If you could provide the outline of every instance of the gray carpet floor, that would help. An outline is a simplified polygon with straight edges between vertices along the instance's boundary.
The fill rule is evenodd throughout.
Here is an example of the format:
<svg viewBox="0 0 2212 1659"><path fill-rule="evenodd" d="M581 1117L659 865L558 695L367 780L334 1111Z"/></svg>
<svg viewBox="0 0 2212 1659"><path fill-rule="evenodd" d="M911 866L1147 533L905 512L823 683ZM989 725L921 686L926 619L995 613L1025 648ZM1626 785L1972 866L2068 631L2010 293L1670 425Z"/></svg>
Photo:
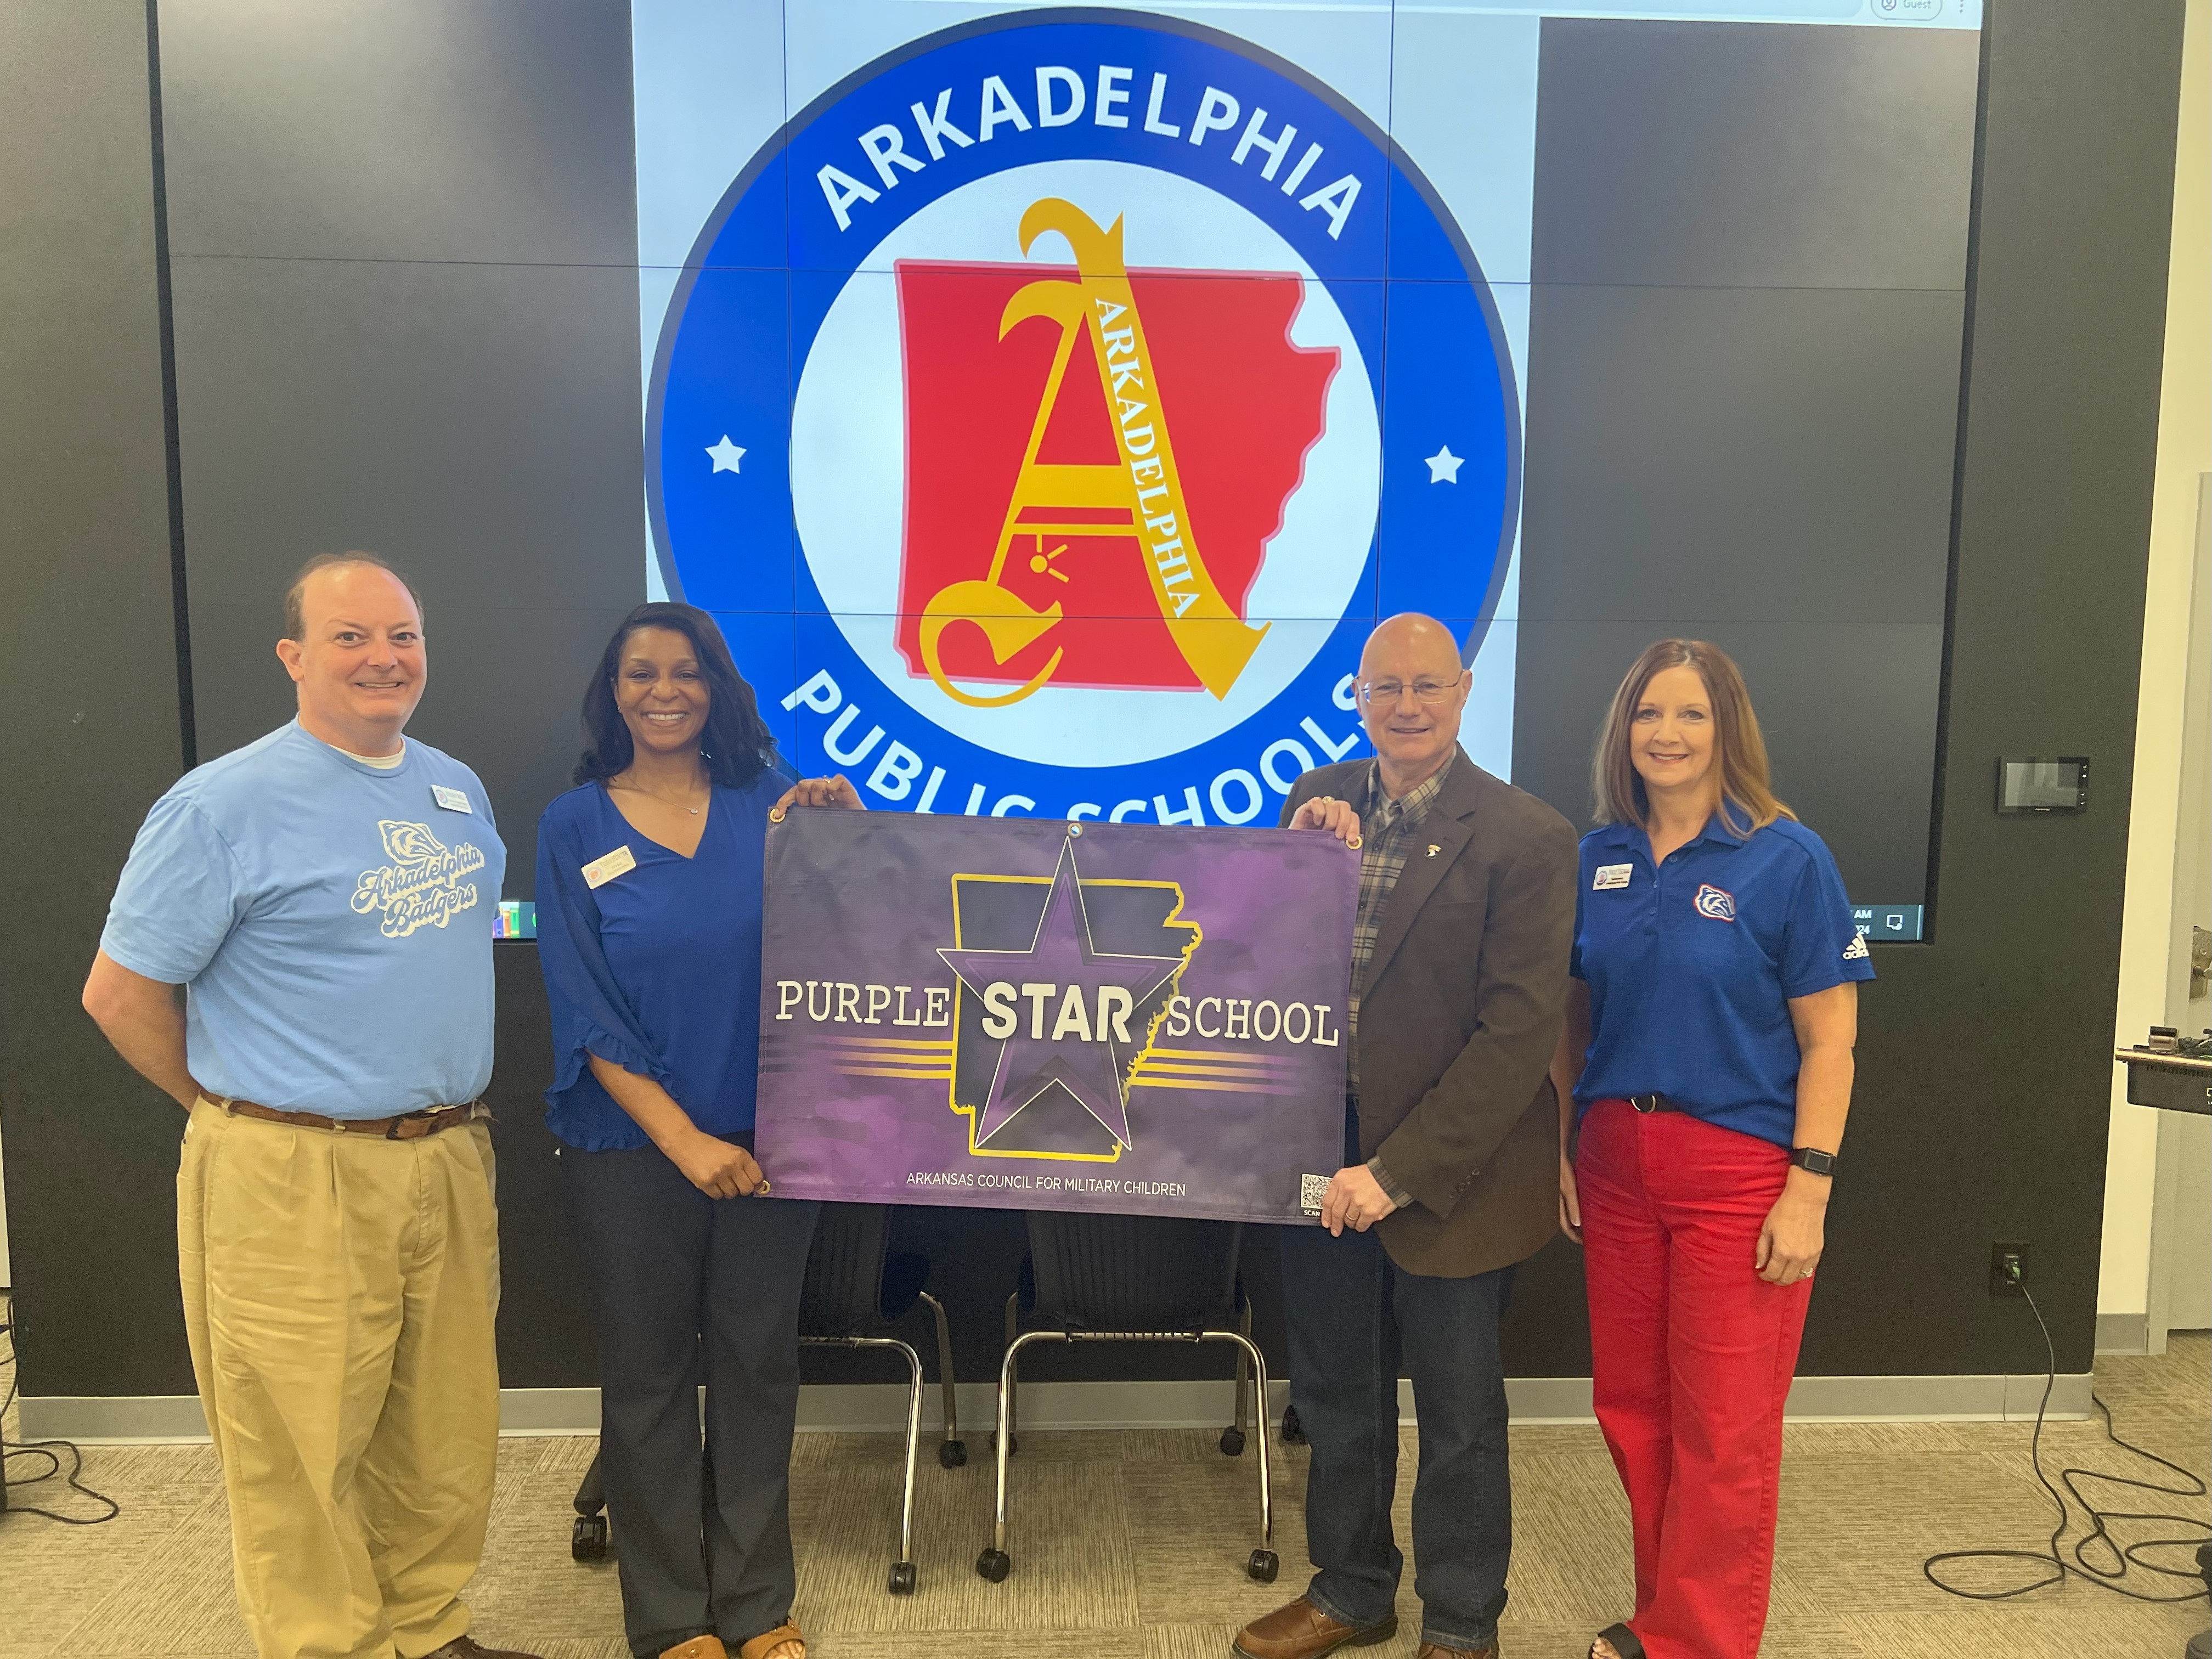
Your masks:
<svg viewBox="0 0 2212 1659"><path fill-rule="evenodd" d="M817 1659L1221 1659L1237 1626L1297 1593L1304 1584L1304 1453L1284 1449L1277 1463L1281 1581L1259 1586L1242 1571L1256 1528L1253 1456L1222 1457L1212 1431L1024 1433L1012 1481L1013 1576L994 1587L971 1570L991 1524L992 1475L977 1433L975 1464L945 1472L925 1454L917 1493L918 1594L894 1599L884 1588L896 1540L898 1440L884 1435L802 1435L793 1474L801 1619ZM1996 1604L1944 1595L1922 1577L1921 1560L1939 1549L2044 1547L2053 1510L2029 1470L2027 1424L1795 1425L1789 1430L1772 1615L1763 1652L1778 1659L1929 1659L1989 1654L2011 1659L2179 1659L2189 1635L2209 1624L2206 1603L2142 1606L2080 1581ZM211 1451L204 1445L89 1447L83 1476L123 1505L117 1521L79 1528L17 1514L0 1521L0 1659L49 1656L226 1659L251 1653L232 1601L225 1504ZM1503 1643L1511 1659L1576 1659L1591 1633L1625 1611L1631 1588L1626 1508L1595 1428L1523 1425L1512 1435L1517 1537ZM562 1659L624 1659L615 1568L569 1559L570 1498L595 1442L568 1437L504 1441L487 1555L471 1593L479 1639ZM2178 1336L2162 1358L2100 1359L2097 1382L2124 1436L2212 1480L2212 1338ZM2112 1447L2094 1422L2047 1426L2044 1462L2172 1479ZM2153 1499L2124 1488L2100 1487L2108 1507L2206 1515L2203 1498ZM52 1481L11 1490L11 1499L83 1515L91 1506ZM2019 1582L2032 1563L1962 1566L1959 1579L1986 1589ZM1363 1652L1410 1656L1419 1619L1409 1568L1398 1642ZM2162 1594L2186 1587L2137 1571L2130 1584ZM2124 1540L2160 1535L2159 1528L2132 1524Z"/></svg>

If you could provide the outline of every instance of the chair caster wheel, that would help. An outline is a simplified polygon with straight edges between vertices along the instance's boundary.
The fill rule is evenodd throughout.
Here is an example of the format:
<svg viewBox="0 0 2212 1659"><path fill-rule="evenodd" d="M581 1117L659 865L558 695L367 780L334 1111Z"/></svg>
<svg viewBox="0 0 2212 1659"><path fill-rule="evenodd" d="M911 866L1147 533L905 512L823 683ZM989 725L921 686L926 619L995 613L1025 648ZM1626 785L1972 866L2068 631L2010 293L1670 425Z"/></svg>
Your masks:
<svg viewBox="0 0 2212 1659"><path fill-rule="evenodd" d="M1005 1582L1011 1571L1011 1560L1007 1553L991 1547L981 1553L976 1561L975 1569L980 1577L994 1583Z"/></svg>
<svg viewBox="0 0 2212 1659"><path fill-rule="evenodd" d="M1307 1443L1307 1438L1294 1406L1287 1406L1282 1418L1280 1430L1280 1437L1284 1444L1297 1445Z"/></svg>
<svg viewBox="0 0 2212 1659"><path fill-rule="evenodd" d="M1010 1458L1018 1454L1019 1442L1018 1434L1009 1436L1007 1443L1006 1454ZM995 1455L998 1443L996 1434L994 1431L989 1438L989 1446Z"/></svg>
<svg viewBox="0 0 2212 1659"><path fill-rule="evenodd" d="M963 1441L954 1440L941 1443L938 1449L938 1459L942 1468L949 1469L963 1467L967 1463L967 1454Z"/></svg>
<svg viewBox="0 0 2212 1659"><path fill-rule="evenodd" d="M1245 1446L1246 1436L1241 1429L1232 1426L1223 1430L1218 1443L1221 1454L1231 1457L1240 1456Z"/></svg>
<svg viewBox="0 0 2212 1659"><path fill-rule="evenodd" d="M917 1588L918 1571L915 1564L909 1560L893 1563L890 1571L889 1593L895 1595L912 1595Z"/></svg>
<svg viewBox="0 0 2212 1659"><path fill-rule="evenodd" d="M580 1564L603 1560L607 1554L609 1531L607 1518L603 1515L579 1516L574 1521L572 1531L572 1558Z"/></svg>
<svg viewBox="0 0 2212 1659"><path fill-rule="evenodd" d="M1261 1583L1273 1583L1277 1578L1279 1563L1277 1553L1271 1549L1259 1548L1253 1551L1248 1563L1248 1576L1254 1580Z"/></svg>

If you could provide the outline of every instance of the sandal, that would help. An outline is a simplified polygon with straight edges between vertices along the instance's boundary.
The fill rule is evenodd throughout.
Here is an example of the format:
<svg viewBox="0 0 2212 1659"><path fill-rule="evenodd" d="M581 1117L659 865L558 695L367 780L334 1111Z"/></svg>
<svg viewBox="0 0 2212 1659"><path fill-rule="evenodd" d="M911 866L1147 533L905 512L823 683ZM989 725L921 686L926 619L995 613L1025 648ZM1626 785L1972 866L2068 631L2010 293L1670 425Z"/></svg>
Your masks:
<svg viewBox="0 0 2212 1659"><path fill-rule="evenodd" d="M805 1639L795 1620L787 1617L784 1623L744 1643L738 1650L737 1659L764 1659L783 1644L797 1643L803 1655L805 1649ZM1641 1659L1640 1650L1634 1659Z"/></svg>
<svg viewBox="0 0 2212 1659"><path fill-rule="evenodd" d="M1589 1659L1597 1659L1597 1641L1602 1641L1610 1644L1620 1659L1645 1659L1645 1650L1633 1631L1625 1624L1617 1623L1601 1631L1593 1641L1589 1651Z"/></svg>

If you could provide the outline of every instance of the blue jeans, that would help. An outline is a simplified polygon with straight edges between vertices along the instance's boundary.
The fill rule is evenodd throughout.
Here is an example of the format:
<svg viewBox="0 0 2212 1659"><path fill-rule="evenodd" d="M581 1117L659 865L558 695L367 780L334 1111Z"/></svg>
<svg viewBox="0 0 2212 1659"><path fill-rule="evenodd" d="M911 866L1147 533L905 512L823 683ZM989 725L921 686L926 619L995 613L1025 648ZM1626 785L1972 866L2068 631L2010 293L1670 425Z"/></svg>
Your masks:
<svg viewBox="0 0 2212 1659"><path fill-rule="evenodd" d="M1506 1401L1498 1328L1515 1272L1511 1266L1466 1278L1420 1277L1396 1267L1373 1234L1291 1226L1279 1230L1292 1401L1312 1449L1305 1505L1309 1553L1316 1571L1306 1595L1321 1611L1340 1622L1370 1627L1390 1618L1404 1562L1390 1523L1399 1447L1397 1381L1402 1364L1413 1382L1420 1448L1410 1517L1425 1642L1478 1650L1496 1643L1512 1541Z"/></svg>

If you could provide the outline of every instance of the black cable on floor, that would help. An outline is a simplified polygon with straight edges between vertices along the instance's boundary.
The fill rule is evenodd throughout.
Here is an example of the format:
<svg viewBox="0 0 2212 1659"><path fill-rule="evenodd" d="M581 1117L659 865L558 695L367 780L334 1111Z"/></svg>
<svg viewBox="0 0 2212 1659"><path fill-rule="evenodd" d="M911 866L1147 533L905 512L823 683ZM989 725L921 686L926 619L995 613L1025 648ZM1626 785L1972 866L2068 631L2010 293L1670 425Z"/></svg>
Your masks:
<svg viewBox="0 0 2212 1659"><path fill-rule="evenodd" d="M106 1508L106 1513L78 1517L9 1500L4 1512L37 1516L70 1526L92 1526L112 1520L121 1512L118 1502L90 1487L81 1480L83 1461L82 1449L70 1441L58 1439L13 1443L0 1434L0 1485L20 1486L39 1484L62 1475L70 1488ZM0 1393L0 1423L16 1395L12 1323L0 1323L0 1335L9 1338L7 1352L0 1356L0 1364L9 1370L6 1389ZM49 1467L38 1476L16 1476L6 1473L9 1460L35 1456L47 1460ZM63 1453L70 1457L68 1473L64 1476Z"/></svg>
<svg viewBox="0 0 2212 1659"><path fill-rule="evenodd" d="M2188 1485L2178 1487L2081 1468L2062 1468L2058 1479L2092 1523L2090 1531L2072 1545L2070 1562L2060 1548L2073 1520L2065 1498L2045 1473L2040 1462L2040 1438L2056 1376L2055 1347L2047 1326L2026 1285L2014 1278L2044 1336L2049 1364L2031 1442L2031 1462L2037 1480L2055 1504L2060 1517L2046 1550L1979 1549L1940 1553L1923 1561L1923 1573L1938 1589L1963 1598L1985 1601L2006 1600L2060 1583L2071 1575L2129 1599L2156 1603L2183 1602L2204 1598L2207 1593L2200 1569L2168 1567L2144 1558L2139 1552L2165 1547L2194 1547L2205 1540L2194 1536L2148 1540L2122 1547L2109 1531L2115 1522L2147 1521L2196 1528L2212 1537L2212 1522L2171 1513L2100 1510L2085 1497L2076 1479L2089 1479L2169 1496L2203 1497L2207 1484L2185 1468L2118 1437L2108 1405L2093 1392L2091 1400L2103 1415L2106 1435L2118 1445L2177 1474ZM2028 1583L2002 1590L1975 1591L1946 1583L1936 1572L1939 1564L1978 1559L2030 1561L2049 1569ZM2196 1588L2179 1595L2149 1594L2122 1586L2131 1567L2194 1582ZM2098 1546L2110 1565L2091 1562L2085 1552Z"/></svg>

